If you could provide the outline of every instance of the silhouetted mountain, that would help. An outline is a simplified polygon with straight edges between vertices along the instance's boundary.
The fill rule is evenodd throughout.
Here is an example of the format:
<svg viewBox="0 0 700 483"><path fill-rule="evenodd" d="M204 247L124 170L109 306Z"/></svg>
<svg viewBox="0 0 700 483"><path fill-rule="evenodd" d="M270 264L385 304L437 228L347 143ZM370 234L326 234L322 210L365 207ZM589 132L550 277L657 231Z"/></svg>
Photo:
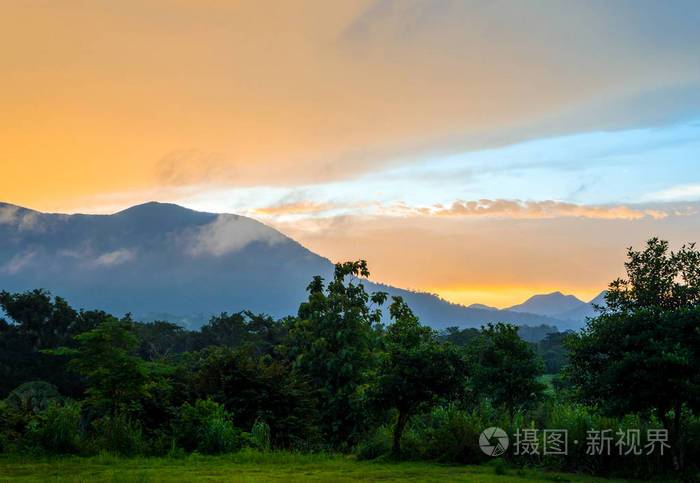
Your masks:
<svg viewBox="0 0 700 483"><path fill-rule="evenodd" d="M191 326L198 326L212 314L248 309L278 317L296 313L300 302L306 298L305 288L314 275L331 276L334 265L278 231L250 218L235 215L198 212L171 204L147 203L110 215L76 215L48 214L0 203L0 289L14 291L44 288L65 298L76 307L102 309L118 314L129 312L142 319L166 318ZM424 322L437 328L452 326L478 326L490 322L509 322L521 325L561 325L562 321L542 315L466 307L450 303L430 294L413 292L368 282L368 290L380 290L403 296Z"/></svg>
<svg viewBox="0 0 700 483"><path fill-rule="evenodd" d="M468 306L466 307L475 309L492 310L499 310L498 308L482 304L476 303L475 303Z"/></svg>
<svg viewBox="0 0 700 483"><path fill-rule="evenodd" d="M585 322L586 318L597 316L598 311L596 311L595 306L605 306L605 297L606 291L603 291L584 306L559 314L557 317L564 319Z"/></svg>
<svg viewBox="0 0 700 483"><path fill-rule="evenodd" d="M508 308L508 310L519 312L524 312L554 317L578 309L588 306L587 304L572 295L565 295L558 291L548 294L536 295L531 297L522 303Z"/></svg>

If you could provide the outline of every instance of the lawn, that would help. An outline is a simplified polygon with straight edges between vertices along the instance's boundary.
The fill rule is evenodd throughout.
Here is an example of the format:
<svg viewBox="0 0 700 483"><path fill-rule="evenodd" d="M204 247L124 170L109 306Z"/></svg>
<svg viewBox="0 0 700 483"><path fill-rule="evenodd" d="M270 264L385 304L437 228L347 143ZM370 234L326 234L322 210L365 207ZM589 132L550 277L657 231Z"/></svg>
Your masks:
<svg viewBox="0 0 700 483"><path fill-rule="evenodd" d="M107 455L86 458L76 457L37 458L14 456L0 456L0 481L82 481L86 482L101 481L129 482L166 481L231 481L250 482L273 481L316 481L333 482L370 481L464 481L489 482L556 481L584 482L604 480L577 475L508 468L498 465L468 466L444 465L410 462L360 462L348 457L332 455L305 455L286 453L258 453L245 451L237 454L216 457L194 455L181 458L123 458Z"/></svg>

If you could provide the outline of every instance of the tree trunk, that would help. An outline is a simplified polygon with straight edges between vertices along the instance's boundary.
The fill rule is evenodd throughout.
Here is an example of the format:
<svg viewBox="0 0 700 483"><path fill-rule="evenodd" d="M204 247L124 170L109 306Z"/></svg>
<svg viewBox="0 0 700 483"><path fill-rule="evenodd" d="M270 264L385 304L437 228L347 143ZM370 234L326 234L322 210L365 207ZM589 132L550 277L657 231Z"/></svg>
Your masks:
<svg viewBox="0 0 700 483"><path fill-rule="evenodd" d="M400 444L402 435L409 418L409 414L408 410L403 410L399 409L393 435L393 445L392 452L394 456L399 456L401 451Z"/></svg>
<svg viewBox="0 0 700 483"><path fill-rule="evenodd" d="M679 401L674 406L674 415L672 424L672 428L670 436L671 444L673 445L671 449L672 451L674 462L674 470L682 472L684 469L684 451L681 432L682 416L682 405Z"/></svg>
<svg viewBox="0 0 700 483"><path fill-rule="evenodd" d="M659 416L663 426L668 432L671 453L672 457L673 469L678 472L682 472L684 468L683 459L684 452L681 447L682 443L681 433L680 429L681 425L681 421L682 403L676 402L673 406L673 417L671 420L668 416L668 411L661 410Z"/></svg>

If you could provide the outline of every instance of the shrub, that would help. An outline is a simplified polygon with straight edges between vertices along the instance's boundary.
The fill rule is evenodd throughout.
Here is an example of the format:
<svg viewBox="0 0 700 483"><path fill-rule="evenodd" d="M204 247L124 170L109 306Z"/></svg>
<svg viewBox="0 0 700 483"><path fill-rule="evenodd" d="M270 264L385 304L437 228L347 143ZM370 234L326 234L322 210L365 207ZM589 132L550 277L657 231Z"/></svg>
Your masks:
<svg viewBox="0 0 700 483"><path fill-rule="evenodd" d="M174 423L173 432L176 442L187 451L197 451L208 454L231 452L240 449L242 440L240 432L233 425L231 415L219 404L210 400L197 400L193 406L186 402L180 409L178 416Z"/></svg>
<svg viewBox="0 0 700 483"><path fill-rule="evenodd" d="M257 421L253 426L250 434L251 440L255 448L264 451L269 451L271 446L271 439L270 428L268 424L263 421Z"/></svg>
<svg viewBox="0 0 700 483"><path fill-rule="evenodd" d="M27 428L27 439L37 447L47 452L63 454L70 453L76 453L80 451L81 441L80 421L81 415L80 404L70 401L62 406L53 400L47 408L32 419Z"/></svg>
<svg viewBox="0 0 700 483"><path fill-rule="evenodd" d="M142 453L146 447L141 428L138 422L133 421L126 415L121 412L114 416L106 416L94 422L93 427L96 437L94 441L97 449L123 455L133 455Z"/></svg>
<svg viewBox="0 0 700 483"><path fill-rule="evenodd" d="M26 414L36 414L48 408L51 402L59 402L63 399L54 385L43 381L31 381L20 385L12 391L10 393L5 400L8 406L16 411Z"/></svg>
<svg viewBox="0 0 700 483"><path fill-rule="evenodd" d="M371 460L390 453L392 446L392 428L386 425L382 425L374 431L366 438L358 444L355 451L356 455L359 460Z"/></svg>

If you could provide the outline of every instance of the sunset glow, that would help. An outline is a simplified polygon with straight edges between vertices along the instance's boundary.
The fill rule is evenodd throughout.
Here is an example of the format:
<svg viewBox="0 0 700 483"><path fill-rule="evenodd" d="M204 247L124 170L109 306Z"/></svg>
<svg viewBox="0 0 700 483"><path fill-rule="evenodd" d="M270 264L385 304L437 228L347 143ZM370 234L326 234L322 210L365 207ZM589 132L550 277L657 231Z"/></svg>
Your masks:
<svg viewBox="0 0 700 483"><path fill-rule="evenodd" d="M626 249L658 234L678 245L700 239L700 7L693 1L663 8L661 2L436 2L379 0L278 2L162 1L84 1L12 0L3 3L0 19L0 107L0 201L44 211L110 213L150 200L173 202L198 210L247 215L270 225L332 261L367 258L375 281L438 294L452 302L507 307L537 293L561 291L589 301L620 273Z"/></svg>

